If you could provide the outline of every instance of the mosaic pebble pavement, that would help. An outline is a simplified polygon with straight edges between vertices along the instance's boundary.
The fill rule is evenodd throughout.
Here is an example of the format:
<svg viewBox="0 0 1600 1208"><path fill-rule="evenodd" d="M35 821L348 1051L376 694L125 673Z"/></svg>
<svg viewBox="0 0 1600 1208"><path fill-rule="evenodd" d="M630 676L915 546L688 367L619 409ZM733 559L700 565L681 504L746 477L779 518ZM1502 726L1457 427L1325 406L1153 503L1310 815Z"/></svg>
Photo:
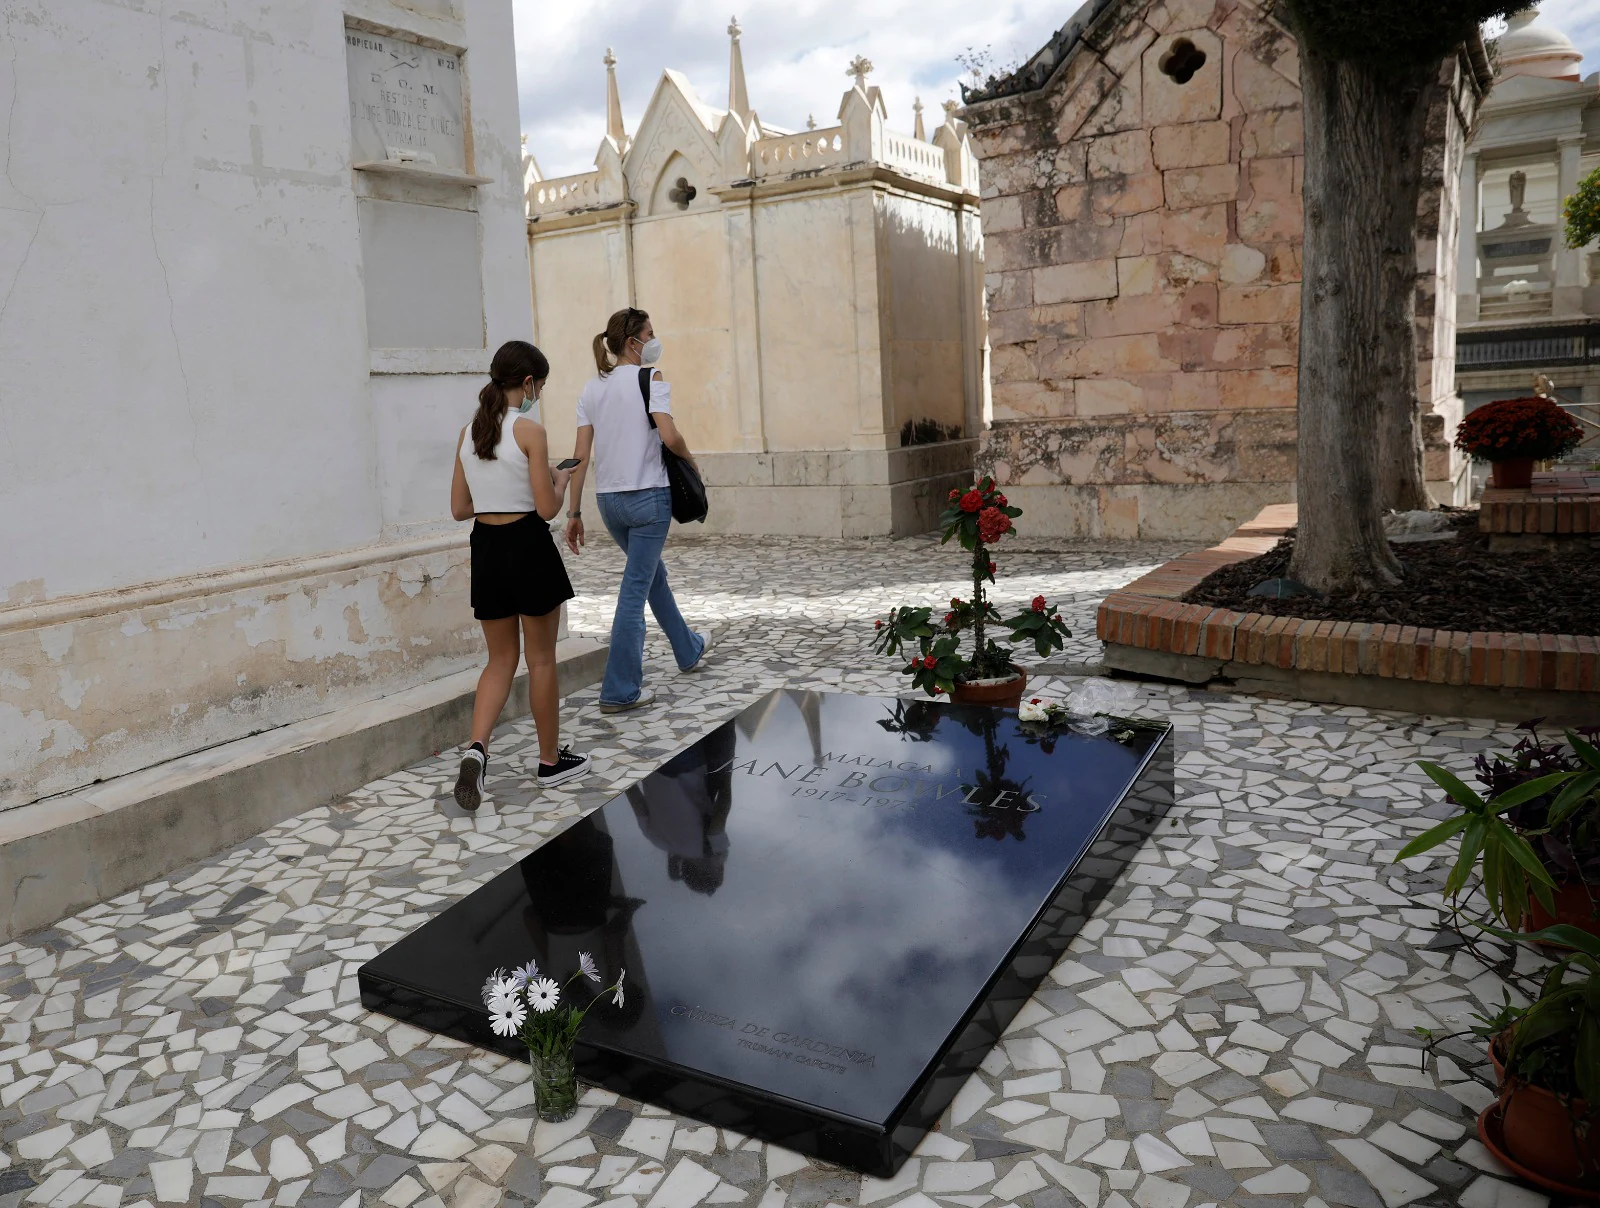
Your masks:
<svg viewBox="0 0 1600 1208"><path fill-rule="evenodd" d="M0 1205L135 1205L630 1208L893 1206L912 1208L1197 1208L1206 1205L1521 1208L1548 1200L1508 1180L1470 1127L1490 1094L1481 1046L1454 1040L1425 1062L1414 1026L1457 1030L1535 959L1466 948L1439 924L1441 860L1394 865L1392 853L1443 811L1414 761L1435 758L1465 775L1476 752L1508 744L1512 733L1491 723L1289 703L1142 684L1143 709L1176 725L1179 805L903 1171L880 1182L590 1088L570 1123L533 1126L527 1068L363 1011L354 976L359 965L773 686L894 693L903 682L869 653L867 619L890 604L964 594L957 557L928 539L843 543L772 540L674 542L669 563L685 614L718 635L705 670L680 677L652 626L647 671L663 700L646 712L603 718L592 687L565 703L571 741L595 757L596 771L569 791L535 789L531 725L514 724L496 740L486 808L467 818L448 799L456 757L447 751L153 884L0 947ZM1041 592L1062 601L1077 634L1066 659L1092 662L1094 603L1177 550L1088 542L1001 555L1003 608ZM604 632L620 560L598 542L570 565L581 594L571 610L574 632ZM1055 675L1037 686L1061 694L1075 681Z"/></svg>

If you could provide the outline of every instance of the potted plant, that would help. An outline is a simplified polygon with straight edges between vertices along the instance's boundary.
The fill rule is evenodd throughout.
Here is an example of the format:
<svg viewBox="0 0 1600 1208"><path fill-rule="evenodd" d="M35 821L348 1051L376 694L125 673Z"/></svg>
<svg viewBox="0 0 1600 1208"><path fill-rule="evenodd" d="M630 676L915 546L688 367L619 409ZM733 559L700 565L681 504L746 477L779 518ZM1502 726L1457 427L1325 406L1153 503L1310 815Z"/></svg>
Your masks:
<svg viewBox="0 0 1600 1208"><path fill-rule="evenodd" d="M990 625L1002 626L1011 645L1030 643L1041 657L1062 648L1070 632L1056 608L1039 595L1028 610L1004 620L990 602L985 584L993 585L997 569L990 548L1015 530L1014 521L1023 511L1011 505L990 477L985 477L967 491L952 490L940 522L944 544L954 539L971 554L972 600L953 597L941 623L934 621L932 607L898 606L876 621L875 651L888 656L907 654L910 662L901 670L912 677L913 685L931 695L949 693L955 702L1016 706L1026 685L1026 673L1012 662L1012 654L990 636ZM961 653L962 634L972 631L971 655Z"/></svg>
<svg viewBox="0 0 1600 1208"><path fill-rule="evenodd" d="M579 969L564 985L541 975L534 960L507 973L497 968L482 987L482 998L496 1036L518 1037L529 1052L535 1091L535 1107L541 1121L559 1122L570 1118L576 1111L578 1096L573 1052L577 1037L589 1010L607 993L616 1007L624 1004L624 969L611 987L597 991L586 1006L578 1007L562 993L580 978L586 978L598 985L603 979L591 954L579 953Z"/></svg>
<svg viewBox="0 0 1600 1208"><path fill-rule="evenodd" d="M1455 446L1478 460L1491 462L1493 473L1490 485L1499 488L1525 488L1530 485L1534 462L1558 459L1579 446L1584 436L1579 422L1553 400L1538 395L1491 402L1469 413L1459 425L1454 440Z"/></svg>
<svg viewBox="0 0 1600 1208"><path fill-rule="evenodd" d="M1479 1116L1478 1129L1484 1144L1511 1169L1547 1189L1579 1199L1600 1199L1600 1018L1600 938L1568 926L1558 926L1521 937L1489 926L1483 929L1504 940L1541 943L1571 950L1545 972L1533 1003L1505 1007L1470 1030L1487 1039L1497 1079L1497 1098Z"/></svg>
<svg viewBox="0 0 1600 1208"><path fill-rule="evenodd" d="M1423 761L1418 766L1444 790L1460 812L1419 835L1396 854L1396 861L1422 854L1459 835L1461 849L1444 886L1458 913L1474 869L1491 913L1516 932L1561 922L1600 935L1600 751L1578 732L1566 731L1566 745L1542 741L1533 722L1508 756L1478 756L1476 777L1486 791L1480 794L1438 764Z"/></svg>

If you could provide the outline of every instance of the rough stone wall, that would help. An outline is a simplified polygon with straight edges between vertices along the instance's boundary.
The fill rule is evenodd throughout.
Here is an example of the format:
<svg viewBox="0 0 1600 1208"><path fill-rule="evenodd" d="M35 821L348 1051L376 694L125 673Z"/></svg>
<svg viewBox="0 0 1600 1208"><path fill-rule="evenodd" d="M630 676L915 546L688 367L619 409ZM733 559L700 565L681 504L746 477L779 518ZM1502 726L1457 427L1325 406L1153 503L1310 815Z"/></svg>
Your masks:
<svg viewBox="0 0 1600 1208"><path fill-rule="evenodd" d="M1127 537L1223 535L1265 503L1292 497L1301 234L1301 124L1296 43L1247 0L1170 0L1109 7L1056 78L1040 92L979 103L967 111L982 164L992 355L993 422L980 459L1033 515L1029 530ZM1161 66L1184 42L1206 57L1185 83Z"/></svg>

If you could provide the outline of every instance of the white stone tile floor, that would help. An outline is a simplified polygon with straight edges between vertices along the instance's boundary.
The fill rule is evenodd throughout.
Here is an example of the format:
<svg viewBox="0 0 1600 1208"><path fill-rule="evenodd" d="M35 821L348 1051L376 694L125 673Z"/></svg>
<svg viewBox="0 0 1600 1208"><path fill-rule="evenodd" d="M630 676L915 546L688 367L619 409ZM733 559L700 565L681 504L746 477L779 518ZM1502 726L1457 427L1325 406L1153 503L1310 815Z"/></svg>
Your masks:
<svg viewBox="0 0 1600 1208"><path fill-rule="evenodd" d="M892 604L965 596L959 556L921 537L907 541L693 540L668 547L673 583L690 622L717 629L717 649L702 672L679 677L653 626L646 666L661 703L640 713L600 716L592 687L565 702L570 741L596 758L596 773L565 790L536 790L532 725L519 722L496 739L485 809L466 817L448 800L456 755L446 751L206 860L0 948L0 1208L46 1205L556 1208L833 1208L1200 1208L1217 1205L1397 1208L1401 1205L1541 1206L1548 1198L1515 1184L1476 1139L1472 1119L1490 1097L1483 1051L1458 1040L1424 1063L1414 1027L1456 1028L1503 996L1507 959L1480 961L1440 928L1441 859L1392 864L1392 853L1443 811L1414 761L1435 758L1465 775L1475 754L1511 742L1509 728L1484 722L1303 704L1144 683L1142 711L1167 715L1176 726L1178 806L911 1161L890 1181L863 1177L590 1088L572 1122L535 1126L525 1067L363 1011L355 984L358 965L774 686L893 694L905 684L870 651L871 617ZM1094 604L1178 550L1148 545L1078 543L999 554L1002 609L1041 593L1062 601L1076 633L1065 659L1095 662ZM569 564L581 594L571 609L574 631L604 633L621 562L599 542ZM1072 681L1045 677L1038 689L1062 693Z"/></svg>

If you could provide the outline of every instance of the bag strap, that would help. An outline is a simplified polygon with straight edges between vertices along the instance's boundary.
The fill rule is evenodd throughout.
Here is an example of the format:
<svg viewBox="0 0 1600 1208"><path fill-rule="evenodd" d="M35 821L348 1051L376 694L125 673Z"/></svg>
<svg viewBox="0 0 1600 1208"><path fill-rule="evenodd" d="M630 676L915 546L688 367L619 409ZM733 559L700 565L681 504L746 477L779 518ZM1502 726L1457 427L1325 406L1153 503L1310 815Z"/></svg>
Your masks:
<svg viewBox="0 0 1600 1208"><path fill-rule="evenodd" d="M650 398L651 394L650 383L654 371L653 367L640 367L638 379L641 393L643 398L647 420L651 429L656 429L657 425L650 411Z"/></svg>

